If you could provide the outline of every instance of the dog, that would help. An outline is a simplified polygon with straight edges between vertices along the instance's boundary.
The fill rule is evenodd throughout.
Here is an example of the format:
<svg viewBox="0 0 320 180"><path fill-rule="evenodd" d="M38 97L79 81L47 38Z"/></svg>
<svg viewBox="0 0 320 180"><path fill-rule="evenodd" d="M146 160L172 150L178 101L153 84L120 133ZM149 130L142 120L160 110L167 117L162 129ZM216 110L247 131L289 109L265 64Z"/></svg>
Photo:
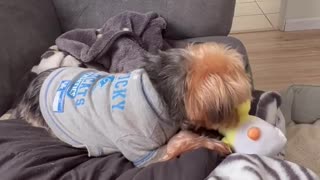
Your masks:
<svg viewBox="0 0 320 180"><path fill-rule="evenodd" d="M154 144L148 149L148 153L144 154L142 159L135 156L135 159L128 157L132 148L127 146L124 151L120 148L116 148L111 152L118 151L124 154L127 159L134 162L136 166L145 166L151 163L169 160L187 151L203 147L216 151L223 155L230 154L229 146L217 140L193 133L200 129L215 130L222 128L237 126L239 119L237 116L236 107L247 100L251 98L251 88L250 81L244 69L241 55L235 50L221 44L210 43L197 44L191 45L183 49L172 49L146 58L146 64L143 68L164 107L168 117L178 128L174 130L159 144ZM13 117L24 119L33 126L45 128L55 136L55 134L44 118L39 103L40 92L43 84L52 72L58 71L56 69L51 69L40 74L32 81L13 113ZM150 143L138 143L140 148ZM130 139L129 142L135 142L135 139ZM170 122L166 127L170 130ZM128 144L127 141L122 144Z"/></svg>

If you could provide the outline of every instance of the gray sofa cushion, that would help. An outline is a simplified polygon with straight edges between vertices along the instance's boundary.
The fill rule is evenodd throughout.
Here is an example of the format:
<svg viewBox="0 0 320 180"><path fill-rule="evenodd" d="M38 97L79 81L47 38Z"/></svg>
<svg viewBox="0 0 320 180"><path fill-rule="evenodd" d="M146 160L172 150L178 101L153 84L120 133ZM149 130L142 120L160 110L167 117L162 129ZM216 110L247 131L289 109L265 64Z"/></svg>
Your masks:
<svg viewBox="0 0 320 180"><path fill-rule="evenodd" d="M293 123L299 124L304 123L310 124L314 123L318 120L320 120L320 86L300 85L293 85L289 87L287 91L283 92L282 93L283 105L282 103L281 109L284 115L288 125L292 124Z"/></svg>
<svg viewBox="0 0 320 180"><path fill-rule="evenodd" d="M311 124L298 124L294 125L292 124L287 127L287 136L288 142L287 142L285 159L290 161L301 165L312 170L320 176L320 146L319 142L320 138L320 121L319 123Z"/></svg>
<svg viewBox="0 0 320 180"><path fill-rule="evenodd" d="M320 86L304 85L291 85L287 90L282 92L282 98L283 102L281 108L287 122L287 138L288 140L286 150L286 159L304 166L311 169L320 176L320 146L319 142L320 138Z"/></svg>
<svg viewBox="0 0 320 180"><path fill-rule="evenodd" d="M249 61L247 54L246 48L245 47L241 41L233 37L219 36L208 36L210 37L192 38L191 38L183 40L175 40L169 41L170 45L174 46L172 47L177 47L182 48L186 46L187 44L192 43L210 42L214 42L226 44L232 48L237 49L238 52L243 55L243 58L246 71L250 77L252 86L252 88L254 88L253 85L252 73Z"/></svg>
<svg viewBox="0 0 320 180"><path fill-rule="evenodd" d="M0 114L2 114L8 109L12 102L14 95L14 93L20 83L24 73L40 61L40 56L48 47L54 43L54 39L60 34L60 29L51 0L31 0L27 1L23 0L1 0L0 3L0 49L0 91Z"/></svg>
<svg viewBox="0 0 320 180"><path fill-rule="evenodd" d="M226 35L229 33L231 26L234 12L235 0L89 0L53 0L64 32L76 28L96 28L101 27L106 20L115 15L126 10L130 10L139 12L143 12L153 11L158 13L168 21L168 30L166 34L167 37L173 39L180 39L192 37L210 36L217 35Z"/></svg>

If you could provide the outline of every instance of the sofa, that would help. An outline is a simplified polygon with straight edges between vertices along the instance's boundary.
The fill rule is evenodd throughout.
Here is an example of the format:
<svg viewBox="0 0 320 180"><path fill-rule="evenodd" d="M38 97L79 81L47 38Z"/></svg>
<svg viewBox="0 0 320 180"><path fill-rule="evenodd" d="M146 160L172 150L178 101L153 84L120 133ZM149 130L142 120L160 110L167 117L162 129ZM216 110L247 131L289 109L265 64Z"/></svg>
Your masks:
<svg viewBox="0 0 320 180"><path fill-rule="evenodd" d="M158 13L166 19L168 24L165 34L166 39L170 40L171 44L175 47L185 46L189 42L197 42L212 41L223 42L237 49L243 54L247 70L251 73L245 48L239 40L231 37L227 37L231 28L235 4L235 0L201 0L197 1L191 0L123 0L118 1L110 0L46 0L40 1L32 0L28 1L16 0L4 0L0 2L0 18L1 22L0 26L1 32L0 36L1 44L1 58L0 75L2 83L0 85L0 114L5 113L10 107L14 100L17 88L21 87L21 79L27 71L31 69L35 64L39 63L41 54L45 52L49 46L53 45L56 38L64 32L76 28L100 28L106 20L115 15L126 10L141 12L153 11Z"/></svg>
<svg viewBox="0 0 320 180"><path fill-rule="evenodd" d="M286 121L286 135L288 140L286 148L286 154L285 159L304 166L312 170L320 176L320 146L318 142L320 141L320 110L319 106L320 102L320 87L312 85L292 85L281 92L282 100L281 110L283 114Z"/></svg>
<svg viewBox="0 0 320 180"><path fill-rule="evenodd" d="M223 42L237 49L244 57L244 63L249 73L251 72L245 48L239 40L228 36L231 27L235 4L235 0L145 0L47 0L31 0L27 1L19 0L2 0L0 4L0 42L1 46L0 73L1 82L0 87L0 115L5 114L13 105L19 93L24 91L27 86L28 78L25 74L35 65L39 63L41 55L53 44L58 36L67 31L76 28L98 28L109 18L126 10L136 11L142 13L153 11L159 14L167 20L167 28L163 35L172 47L184 47L190 42L204 42L208 41ZM115 179L119 180L126 179L142 180L149 179L182 179L186 180L203 179L214 169L222 159L218 154L205 149L201 149L187 153L174 160L162 163L157 163L142 169L136 168L118 152L104 157L94 158L88 158L86 150L73 148L52 137L44 129L32 127L19 119L11 119L4 121L0 121L0 169L1 179L72 179Z"/></svg>
<svg viewBox="0 0 320 180"><path fill-rule="evenodd" d="M165 39L174 47L185 47L188 43L207 42L217 42L224 43L238 50L243 56L244 63L247 73L252 77L250 66L245 47L238 39L228 36L231 28L235 5L235 0L104 0L31 0L27 1L19 0L1 0L0 5L0 51L1 55L0 60L0 114L4 115L12 107L19 91L24 91L26 86L25 74L35 65L39 63L41 54L54 44L56 38L64 32L77 28L98 28L109 18L126 10L141 12L155 11L167 20L168 25L164 35ZM126 179L138 180L143 179L204 179L217 165L221 161L221 157L216 153L203 149L189 152L174 160L162 163L158 163L142 169L136 168L119 153L99 158L88 158L85 150L72 148L52 137L42 129L33 127L18 119L12 119L0 122L0 169L1 179L115 179L119 180ZM294 128L288 130L288 133L295 134L295 127L301 126L296 124L301 122L291 114L298 109L289 108L296 95L290 96L290 90L282 95L285 96L283 106L284 115L288 120L287 124ZM287 152L294 161L304 164L306 162L296 156L295 140L291 144L289 139L289 146L294 146L287 149ZM314 127L309 120L302 122ZM305 165L319 173L312 163L311 167ZM313 119L318 117L315 109ZM2 119L8 119L3 115ZM309 119L297 116L303 119Z"/></svg>

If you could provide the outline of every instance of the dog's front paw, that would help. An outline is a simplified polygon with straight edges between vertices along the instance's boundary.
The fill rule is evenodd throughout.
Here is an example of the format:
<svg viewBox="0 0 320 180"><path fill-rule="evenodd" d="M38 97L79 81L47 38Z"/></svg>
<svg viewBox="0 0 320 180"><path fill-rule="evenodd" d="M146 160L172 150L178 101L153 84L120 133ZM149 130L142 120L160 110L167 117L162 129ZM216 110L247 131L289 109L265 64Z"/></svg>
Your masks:
<svg viewBox="0 0 320 180"><path fill-rule="evenodd" d="M215 151L224 156L230 154L231 152L230 147L226 144L220 141L210 138L198 135L188 131L180 131L180 132L171 138L167 144L167 151L163 159L166 160L171 159L182 154L182 153L200 148L206 148L210 150Z"/></svg>

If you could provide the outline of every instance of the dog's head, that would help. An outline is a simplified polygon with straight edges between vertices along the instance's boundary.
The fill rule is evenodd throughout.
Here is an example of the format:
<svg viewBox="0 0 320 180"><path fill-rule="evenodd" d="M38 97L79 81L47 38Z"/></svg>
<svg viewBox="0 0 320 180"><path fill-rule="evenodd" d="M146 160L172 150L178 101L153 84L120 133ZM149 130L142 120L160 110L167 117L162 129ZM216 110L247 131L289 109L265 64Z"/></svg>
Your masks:
<svg viewBox="0 0 320 180"><path fill-rule="evenodd" d="M203 127L207 129L216 129L220 127L230 127L238 124L239 119L236 111L236 107L247 100L251 98L251 88L250 81L244 69L241 55L235 50L223 45L212 43L205 43L203 44L192 45L187 48L188 58L188 70L186 78L186 90L184 100L187 118L190 124L196 127Z"/></svg>
<svg viewBox="0 0 320 180"><path fill-rule="evenodd" d="M152 82L165 103L167 107L170 118L174 121L181 122L182 128L194 130L201 129L216 129L221 126L224 127L236 125L238 120L236 111L236 107L245 101L251 98L251 89L249 79L246 74L242 62L242 56L235 50L219 44L211 43L204 43L202 44L192 45L184 49L173 49L163 52L159 52L159 56L152 56L148 58L145 68Z"/></svg>

